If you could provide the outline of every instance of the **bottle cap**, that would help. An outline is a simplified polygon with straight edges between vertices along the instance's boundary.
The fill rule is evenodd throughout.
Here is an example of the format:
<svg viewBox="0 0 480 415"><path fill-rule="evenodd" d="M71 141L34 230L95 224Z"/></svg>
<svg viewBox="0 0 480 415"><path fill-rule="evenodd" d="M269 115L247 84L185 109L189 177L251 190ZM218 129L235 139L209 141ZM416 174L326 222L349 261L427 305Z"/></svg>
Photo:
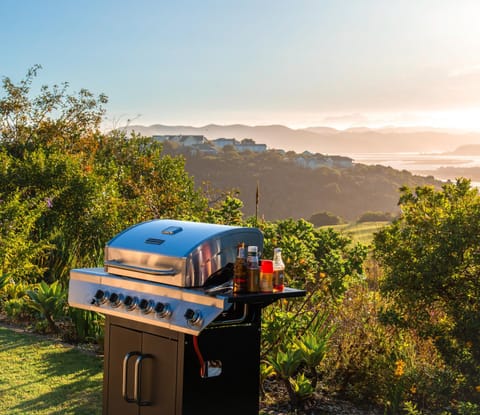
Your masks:
<svg viewBox="0 0 480 415"><path fill-rule="evenodd" d="M256 246L248 246L247 252L252 253L258 253L258 247Z"/></svg>
<svg viewBox="0 0 480 415"><path fill-rule="evenodd" d="M273 261L271 260L262 260L261 263L261 272L266 273L273 273Z"/></svg>

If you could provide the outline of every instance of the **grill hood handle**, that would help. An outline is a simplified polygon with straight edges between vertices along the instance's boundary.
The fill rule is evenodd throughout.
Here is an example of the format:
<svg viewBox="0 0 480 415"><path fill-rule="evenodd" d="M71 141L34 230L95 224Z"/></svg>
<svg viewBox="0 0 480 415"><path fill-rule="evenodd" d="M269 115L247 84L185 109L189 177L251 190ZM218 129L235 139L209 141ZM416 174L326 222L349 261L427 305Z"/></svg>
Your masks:
<svg viewBox="0 0 480 415"><path fill-rule="evenodd" d="M174 268L164 269L160 269L141 267L126 264L116 260L104 260L104 265L123 269L127 270L138 271L148 274L155 275L170 276L174 276L178 273Z"/></svg>

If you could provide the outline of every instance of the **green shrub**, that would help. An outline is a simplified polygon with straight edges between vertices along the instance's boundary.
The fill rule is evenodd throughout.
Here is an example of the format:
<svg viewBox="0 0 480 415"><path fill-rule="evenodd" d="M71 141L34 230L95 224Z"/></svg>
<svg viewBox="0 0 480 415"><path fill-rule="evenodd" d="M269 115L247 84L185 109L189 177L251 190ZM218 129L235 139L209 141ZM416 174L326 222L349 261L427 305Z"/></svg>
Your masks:
<svg viewBox="0 0 480 415"><path fill-rule="evenodd" d="M52 246L48 241L35 235L37 223L47 209L45 201L43 196L35 197L28 197L25 189L11 192L5 191L0 185L0 275L4 278L14 278L18 281L35 282L41 278L45 270L41 265L41 259L47 255Z"/></svg>
<svg viewBox="0 0 480 415"><path fill-rule="evenodd" d="M10 319L17 322L27 320L32 318L32 314L31 310L28 306L27 297L26 293L30 285L21 282L16 283L5 274L0 280L0 308L6 315Z"/></svg>
<svg viewBox="0 0 480 415"><path fill-rule="evenodd" d="M309 220L315 227L320 227L324 226L337 225L343 223L343 222L342 218L333 214L329 212L320 212L311 216Z"/></svg>
<svg viewBox="0 0 480 415"><path fill-rule="evenodd" d="M104 316L94 312L71 307L68 307L68 315L71 323L65 330L63 334L64 338L75 343L84 342L91 342L96 343L99 347L103 348L104 328Z"/></svg>
<svg viewBox="0 0 480 415"><path fill-rule="evenodd" d="M478 277L480 268L480 257L478 248L480 243L480 196L477 189L471 187L470 181L461 178L455 183L444 184L439 191L432 187L402 188L400 204L403 215L375 235L375 256L383 268L384 276L380 282L383 295L391 299L387 309L392 322L414 330L425 339L434 339L436 349L440 352L450 371L456 372L456 399L480 403L480 394L475 391L480 375L480 282Z"/></svg>
<svg viewBox="0 0 480 415"><path fill-rule="evenodd" d="M7 300L3 303L2 308L8 318L13 321L24 321L32 317L31 311L25 298L14 298Z"/></svg>
<svg viewBox="0 0 480 415"><path fill-rule="evenodd" d="M29 298L28 305L31 309L35 310L39 313L41 317L45 318L47 323L47 328L52 332L57 332L58 328L55 322L56 319L65 315L66 300L67 292L58 281L56 281L49 285L42 281L34 286L34 288L26 292Z"/></svg>
<svg viewBox="0 0 480 415"><path fill-rule="evenodd" d="M391 222L395 217L394 215L388 212L375 212L369 211L371 212L366 212L359 216L357 220L358 223L367 222Z"/></svg>
<svg viewBox="0 0 480 415"><path fill-rule="evenodd" d="M283 383L287 390L291 404L295 406L299 403L299 398L295 392L292 379L297 373L298 369L302 363L302 359L298 349L292 348L285 348L285 350L279 349L273 354L266 358L268 362L279 377Z"/></svg>

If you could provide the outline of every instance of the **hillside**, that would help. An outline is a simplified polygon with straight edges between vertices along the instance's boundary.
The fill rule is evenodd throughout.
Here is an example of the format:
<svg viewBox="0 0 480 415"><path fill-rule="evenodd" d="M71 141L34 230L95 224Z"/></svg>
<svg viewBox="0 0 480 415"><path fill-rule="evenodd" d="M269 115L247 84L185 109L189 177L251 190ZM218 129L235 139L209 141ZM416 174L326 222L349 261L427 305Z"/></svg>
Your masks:
<svg viewBox="0 0 480 415"><path fill-rule="evenodd" d="M147 136L176 134L191 135L204 135L207 139L226 138L250 138L259 143L264 143L270 148L290 150L300 153L306 150L326 154L342 155L356 153L428 152L451 151L461 145L480 144L480 133L464 133L430 129L426 128L422 130L406 128L390 128L375 130L360 128L342 131L323 127L314 127L303 129L293 129L280 125L261 126L233 125L224 126L212 124L201 127L183 126L169 126L157 124L149 126L133 125L127 129Z"/></svg>
<svg viewBox="0 0 480 415"><path fill-rule="evenodd" d="M432 179L413 175L406 171L398 171L388 167L357 164L350 168L336 169L325 167L314 169L304 168L290 161L288 157L274 151L259 153L229 151L223 152L216 156L192 155L185 150L186 169L194 178L197 186L209 184L210 188L225 190L238 189L239 197L244 203L244 213L248 216L254 215L257 182L259 186L259 204L258 215L268 220L274 220L288 218L310 218L315 212L328 211L349 220L354 220L366 211L380 211L396 213L400 186L405 185L412 186L430 184L440 184ZM164 152L178 154L173 149L166 145Z"/></svg>
<svg viewBox="0 0 480 415"><path fill-rule="evenodd" d="M460 146L453 151L451 152L446 153L446 154L453 155L464 155L468 156L475 155L480 155L480 145L476 144L477 145L474 144L470 145L466 145Z"/></svg>

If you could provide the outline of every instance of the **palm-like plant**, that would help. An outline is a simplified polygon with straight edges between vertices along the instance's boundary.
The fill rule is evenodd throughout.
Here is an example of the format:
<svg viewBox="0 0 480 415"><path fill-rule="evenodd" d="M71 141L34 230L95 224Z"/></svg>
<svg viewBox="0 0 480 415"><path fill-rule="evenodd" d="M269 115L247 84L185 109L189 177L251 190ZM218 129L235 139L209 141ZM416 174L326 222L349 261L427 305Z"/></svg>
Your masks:
<svg viewBox="0 0 480 415"><path fill-rule="evenodd" d="M294 340L294 344L302 361L304 362L310 372L311 378L312 386L315 390L318 378L317 368L323 359L327 351L329 340L335 329L336 328L326 325L327 314L317 318L316 318L310 329L300 337Z"/></svg>
<svg viewBox="0 0 480 415"><path fill-rule="evenodd" d="M275 372L282 380L287 390L291 403L296 405L297 401L297 397L290 381L290 380L296 373L299 367L302 363L302 359L298 349L294 348L283 351L279 349L277 353L267 358L268 363L270 364Z"/></svg>
<svg viewBox="0 0 480 415"><path fill-rule="evenodd" d="M27 293L29 299L28 304L29 307L39 312L41 316L45 318L51 331L55 332L57 331L57 327L55 323L55 318L65 313L63 313L66 303L66 291L61 284L57 280L50 285L43 281L35 286L33 290L28 290Z"/></svg>

